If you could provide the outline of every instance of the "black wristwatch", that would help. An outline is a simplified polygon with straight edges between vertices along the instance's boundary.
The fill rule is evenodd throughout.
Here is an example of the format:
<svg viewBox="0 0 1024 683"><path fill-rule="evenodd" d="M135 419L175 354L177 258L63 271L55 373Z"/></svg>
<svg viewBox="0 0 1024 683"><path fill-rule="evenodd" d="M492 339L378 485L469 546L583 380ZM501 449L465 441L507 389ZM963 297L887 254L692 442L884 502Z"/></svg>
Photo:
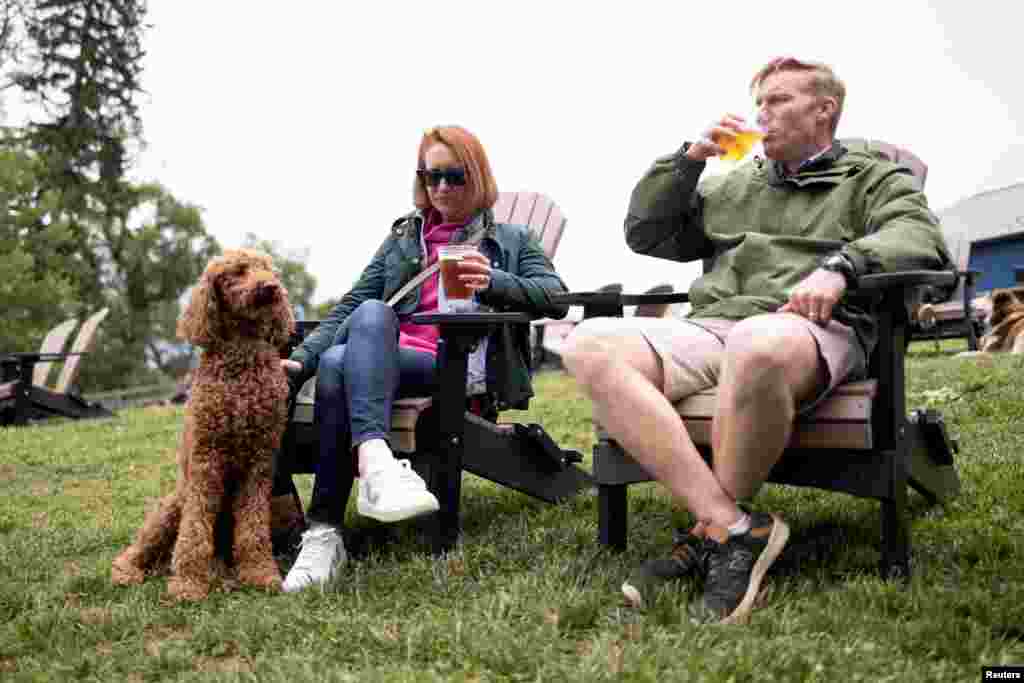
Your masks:
<svg viewBox="0 0 1024 683"><path fill-rule="evenodd" d="M858 283L857 274L851 261L844 255L837 253L825 258L820 267L825 270L838 273L842 275L846 282L846 287L848 291L857 290Z"/></svg>

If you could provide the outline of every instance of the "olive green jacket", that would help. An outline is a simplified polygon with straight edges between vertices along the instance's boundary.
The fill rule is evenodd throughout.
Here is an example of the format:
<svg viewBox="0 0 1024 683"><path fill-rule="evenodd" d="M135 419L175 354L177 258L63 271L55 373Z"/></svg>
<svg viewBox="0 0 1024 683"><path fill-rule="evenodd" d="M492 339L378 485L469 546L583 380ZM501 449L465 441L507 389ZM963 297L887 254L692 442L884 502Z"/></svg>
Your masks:
<svg viewBox="0 0 1024 683"><path fill-rule="evenodd" d="M536 239L525 227L494 222L490 209L481 212L452 238L453 243L479 239L479 249L492 263L490 288L478 294L478 301L494 310L527 312L534 318L564 318L569 307L552 303L550 296L565 292L566 288ZM390 232L352 288L291 355L291 359L302 363L303 369L297 380L298 387L315 373L321 354L331 346L345 342L347 338L347 317L363 302L369 300L387 301L426 266L421 236L423 217L418 210L394 221ZM488 394L498 408L524 407L533 394L530 376L529 330L527 325L499 326L488 342L486 366ZM422 288L416 287L393 306L400 320L407 319L419 306Z"/></svg>
<svg viewBox="0 0 1024 683"><path fill-rule="evenodd" d="M659 158L634 188L625 225L626 242L634 252L679 261L713 259L713 266L690 286L691 317L742 318L775 311L788 300L791 289L817 268L828 254L839 252L849 258L859 275L906 270L953 268L936 218L908 169L877 157L866 148L849 150L838 143L793 175L783 176L777 163L759 159L743 163L727 174L700 179L706 164L685 158L686 145L675 154ZM874 347L878 330L872 312L841 304L835 312L836 319L854 327L867 355Z"/></svg>

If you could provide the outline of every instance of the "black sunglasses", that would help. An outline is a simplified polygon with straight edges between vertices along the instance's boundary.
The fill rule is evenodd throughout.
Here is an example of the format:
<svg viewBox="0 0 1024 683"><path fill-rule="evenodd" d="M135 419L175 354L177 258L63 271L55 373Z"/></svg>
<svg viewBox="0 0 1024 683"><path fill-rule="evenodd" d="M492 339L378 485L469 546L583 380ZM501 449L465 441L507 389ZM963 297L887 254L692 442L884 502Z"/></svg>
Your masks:
<svg viewBox="0 0 1024 683"><path fill-rule="evenodd" d="M443 179L448 186L464 186L467 181L467 173L465 169L459 168L450 168L446 169L417 169L417 176L429 187L437 187Z"/></svg>

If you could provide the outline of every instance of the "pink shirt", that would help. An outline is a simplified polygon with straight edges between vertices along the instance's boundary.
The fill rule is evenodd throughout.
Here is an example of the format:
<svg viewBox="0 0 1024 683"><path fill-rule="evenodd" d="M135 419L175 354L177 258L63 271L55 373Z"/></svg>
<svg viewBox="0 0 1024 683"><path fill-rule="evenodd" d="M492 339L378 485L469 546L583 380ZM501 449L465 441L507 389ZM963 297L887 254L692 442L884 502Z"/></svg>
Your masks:
<svg viewBox="0 0 1024 683"><path fill-rule="evenodd" d="M466 223L441 223L441 216L436 210L429 210L423 230L423 240L427 254L427 261L422 265L424 269L436 261L439 246L449 243L451 236ZM399 328L399 346L436 355L440 329L435 325L419 325L404 321ZM432 275L420 285L420 302L414 313L437 312L438 306L439 272Z"/></svg>

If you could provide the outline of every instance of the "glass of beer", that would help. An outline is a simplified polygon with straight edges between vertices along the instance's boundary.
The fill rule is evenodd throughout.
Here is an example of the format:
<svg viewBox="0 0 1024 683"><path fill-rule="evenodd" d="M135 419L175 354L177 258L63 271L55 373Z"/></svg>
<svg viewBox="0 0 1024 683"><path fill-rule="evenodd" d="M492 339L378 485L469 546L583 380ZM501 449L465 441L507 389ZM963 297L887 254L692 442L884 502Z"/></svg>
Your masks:
<svg viewBox="0 0 1024 683"><path fill-rule="evenodd" d="M452 313L471 312L477 310L477 303L474 297L474 292L459 277L461 271L460 266L461 262L466 255L472 253L477 253L477 249L474 245L458 244L449 244L439 246L438 258L440 265L440 283L438 303L438 310L442 313Z"/></svg>
<svg viewBox="0 0 1024 683"><path fill-rule="evenodd" d="M766 135L757 122L756 114L748 118L744 129L732 135L723 135L714 141L726 151L720 158L724 161L739 161L748 155L751 151Z"/></svg>

